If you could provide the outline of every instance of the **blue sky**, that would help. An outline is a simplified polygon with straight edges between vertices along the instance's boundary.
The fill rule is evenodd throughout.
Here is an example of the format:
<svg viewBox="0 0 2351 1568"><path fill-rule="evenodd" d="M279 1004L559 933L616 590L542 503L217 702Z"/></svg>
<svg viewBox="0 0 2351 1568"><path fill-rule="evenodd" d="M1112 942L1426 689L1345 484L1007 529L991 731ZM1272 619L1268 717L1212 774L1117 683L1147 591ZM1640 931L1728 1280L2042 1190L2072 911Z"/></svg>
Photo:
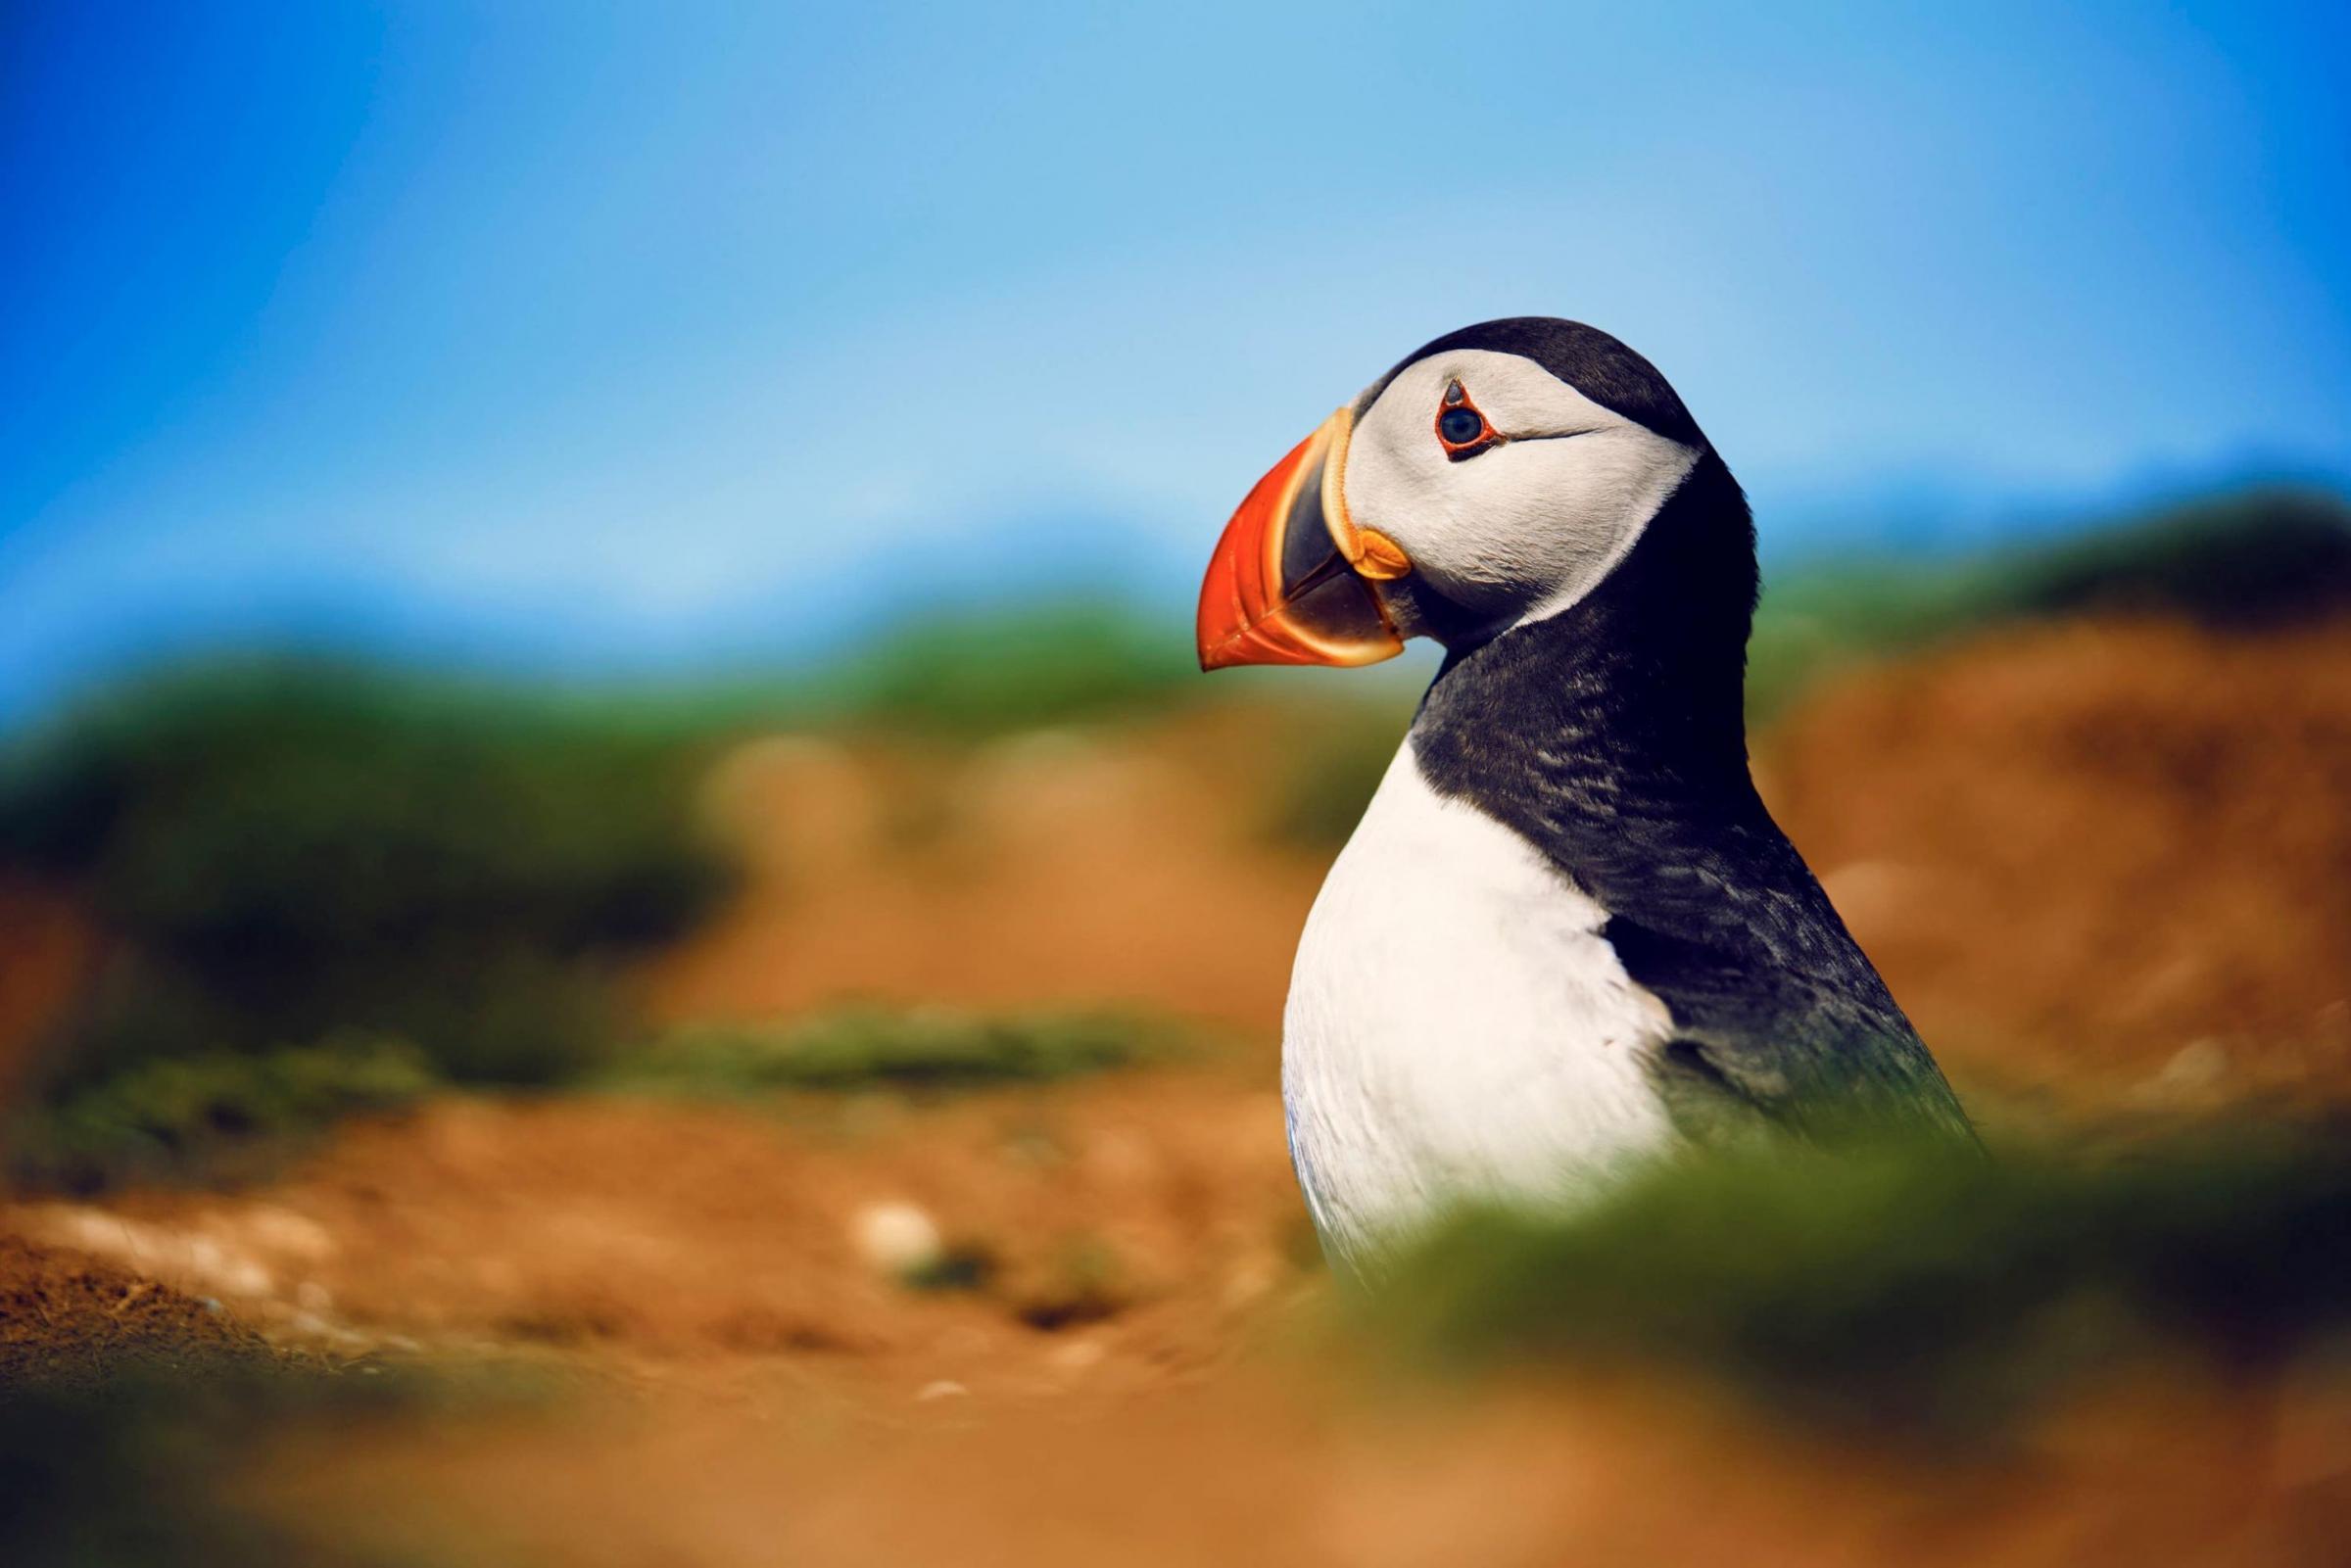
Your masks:
<svg viewBox="0 0 2351 1568"><path fill-rule="evenodd" d="M892 607L1103 577L1184 600L1214 532L1255 476L1324 413L1421 339L1494 313L1558 312L1608 327L1660 364L1749 486L1768 542L1849 526L1857 514L2070 504L2247 473L2351 471L2351 18L2338 6L1422 6L893 7L466 5L138 8L17 2L0 24L0 717L164 647L293 638L568 669L631 668L802 653Z"/></svg>

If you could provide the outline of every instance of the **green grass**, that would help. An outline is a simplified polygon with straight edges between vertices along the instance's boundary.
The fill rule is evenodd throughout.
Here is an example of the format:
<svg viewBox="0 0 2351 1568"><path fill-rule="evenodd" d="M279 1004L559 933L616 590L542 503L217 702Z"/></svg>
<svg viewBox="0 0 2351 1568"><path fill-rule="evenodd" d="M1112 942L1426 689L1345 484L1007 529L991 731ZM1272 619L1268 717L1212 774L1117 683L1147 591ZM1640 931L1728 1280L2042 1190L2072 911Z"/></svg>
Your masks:
<svg viewBox="0 0 2351 1568"><path fill-rule="evenodd" d="M1750 650L1750 714L1766 719L1821 679L1855 663L1900 656L1972 631L2020 620L2090 613L2165 613L2231 630L2285 626L2351 611L2351 505L2332 494L2267 488L2207 499L2119 521L2064 540L1950 559L1826 562L1770 572Z"/></svg>
<svg viewBox="0 0 2351 1568"><path fill-rule="evenodd" d="M62 1094L154 1058L264 1051L352 1029L408 1038L452 1079L496 1083L556 1082L590 1065L614 1032L602 974L614 960L688 930L726 887L726 866L696 835L689 805L698 755L674 740L515 697L341 668L265 664L196 671L135 687L18 744L0 764L0 868L71 888L120 949L63 1044L55 1090Z"/></svg>
<svg viewBox="0 0 2351 1568"><path fill-rule="evenodd" d="M1751 719L1767 720L1816 685L1844 669L1871 661L1900 656L2007 617L1997 589L2004 567L1996 562L1861 562L1823 563L1768 573L1748 651L1747 700Z"/></svg>
<svg viewBox="0 0 2351 1568"><path fill-rule="evenodd" d="M1880 1143L1828 1152L1767 1150L1663 1166L1598 1207L1563 1218L1495 1212L1466 1215L1405 1261L1394 1286L1370 1306L1374 1321L1415 1354L1454 1366L1633 1362L1702 1371L1779 1412L1835 1424L1963 1433L1991 1430L2047 1395L2139 1352L2186 1353L2220 1372L2261 1369L2351 1331L2351 1151L2336 1130L2245 1129L2149 1143L2100 1157L2054 1147L2010 1148L1986 1159L1961 1150Z"/></svg>
<svg viewBox="0 0 2351 1568"><path fill-rule="evenodd" d="M18 1184L86 1193L128 1182L221 1178L261 1165L328 1123L353 1113L406 1107L443 1084L422 1052L396 1040L349 1036L315 1046L256 1053L221 1052L143 1061L14 1117L7 1140L9 1173Z"/></svg>
<svg viewBox="0 0 2351 1568"><path fill-rule="evenodd" d="M790 1090L840 1092L871 1089L959 1091L1054 1080L1164 1061L1184 1047L1174 1027L1127 1015L1100 1013L1039 1013L993 1017L947 1009L892 1010L859 1006L774 1028L705 1027L687 1029L616 1063L601 1081L616 1089L728 1097Z"/></svg>
<svg viewBox="0 0 2351 1568"><path fill-rule="evenodd" d="M930 620L893 631L805 682L796 702L819 717L860 726L973 738L1048 726L1132 715L1165 707L1198 694L1199 675L1190 639L1183 629L1115 603L1073 601L1024 605Z"/></svg>
<svg viewBox="0 0 2351 1568"><path fill-rule="evenodd" d="M952 742L983 740L1032 729L1116 720L1159 712L1233 688L1231 681L1204 685L1196 668L1189 628L1171 617L1109 597L1074 596L1019 600L905 621L846 645L822 662L799 668L754 668L739 675L622 682L536 705L604 730L622 729L644 739L699 748L777 730L822 733L874 732Z"/></svg>
<svg viewBox="0 0 2351 1568"><path fill-rule="evenodd" d="M2292 624L2351 610L2351 508L2340 498L2314 492L2277 489L2201 499L2152 515L2128 527L2095 531L2023 555L2008 591L2009 603L2019 612L2041 616L2105 611L2177 613L2209 625L2231 628Z"/></svg>

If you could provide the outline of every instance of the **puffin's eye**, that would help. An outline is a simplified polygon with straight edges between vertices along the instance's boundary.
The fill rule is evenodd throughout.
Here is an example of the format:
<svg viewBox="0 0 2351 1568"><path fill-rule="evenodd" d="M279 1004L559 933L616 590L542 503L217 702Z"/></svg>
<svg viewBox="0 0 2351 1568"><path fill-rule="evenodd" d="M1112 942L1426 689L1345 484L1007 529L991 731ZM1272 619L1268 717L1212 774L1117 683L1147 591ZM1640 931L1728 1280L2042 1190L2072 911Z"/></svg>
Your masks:
<svg viewBox="0 0 2351 1568"><path fill-rule="evenodd" d="M1435 432L1449 458L1458 461L1475 455L1504 439L1491 428L1457 378L1448 383L1435 422Z"/></svg>

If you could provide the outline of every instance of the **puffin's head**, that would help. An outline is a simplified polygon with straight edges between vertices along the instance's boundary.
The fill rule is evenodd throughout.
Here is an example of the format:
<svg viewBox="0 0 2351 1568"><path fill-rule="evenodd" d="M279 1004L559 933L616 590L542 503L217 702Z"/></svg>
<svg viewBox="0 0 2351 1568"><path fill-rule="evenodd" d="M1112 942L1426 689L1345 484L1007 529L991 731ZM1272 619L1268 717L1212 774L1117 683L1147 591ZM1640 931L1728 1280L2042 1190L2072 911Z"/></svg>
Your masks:
<svg viewBox="0 0 2351 1568"><path fill-rule="evenodd" d="M1367 664L1395 655L1407 637L1426 635L1456 648L1560 611L1583 597L1623 560L1652 519L1710 450L1673 389L1648 361L1606 333L1570 320L1521 316L1468 327L1425 345L1322 424L1258 483L1224 530L1204 582L1197 632L1203 669L1244 664Z"/></svg>

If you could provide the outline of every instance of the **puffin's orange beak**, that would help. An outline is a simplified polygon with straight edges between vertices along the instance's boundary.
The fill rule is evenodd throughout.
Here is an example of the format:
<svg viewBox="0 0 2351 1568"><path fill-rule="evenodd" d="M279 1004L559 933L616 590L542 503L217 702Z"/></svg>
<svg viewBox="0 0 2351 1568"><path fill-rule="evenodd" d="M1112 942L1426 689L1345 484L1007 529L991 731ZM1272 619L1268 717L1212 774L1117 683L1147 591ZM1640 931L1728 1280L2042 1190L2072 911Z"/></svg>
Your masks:
<svg viewBox="0 0 2351 1568"><path fill-rule="evenodd" d="M1357 529L1348 513L1340 483L1352 425L1352 411L1342 407L1260 480L1229 521L1208 566L1198 612L1198 651L1203 670L1249 664L1356 666L1378 662L1402 651L1403 643L1374 586L1411 570L1403 551L1377 532Z"/></svg>

